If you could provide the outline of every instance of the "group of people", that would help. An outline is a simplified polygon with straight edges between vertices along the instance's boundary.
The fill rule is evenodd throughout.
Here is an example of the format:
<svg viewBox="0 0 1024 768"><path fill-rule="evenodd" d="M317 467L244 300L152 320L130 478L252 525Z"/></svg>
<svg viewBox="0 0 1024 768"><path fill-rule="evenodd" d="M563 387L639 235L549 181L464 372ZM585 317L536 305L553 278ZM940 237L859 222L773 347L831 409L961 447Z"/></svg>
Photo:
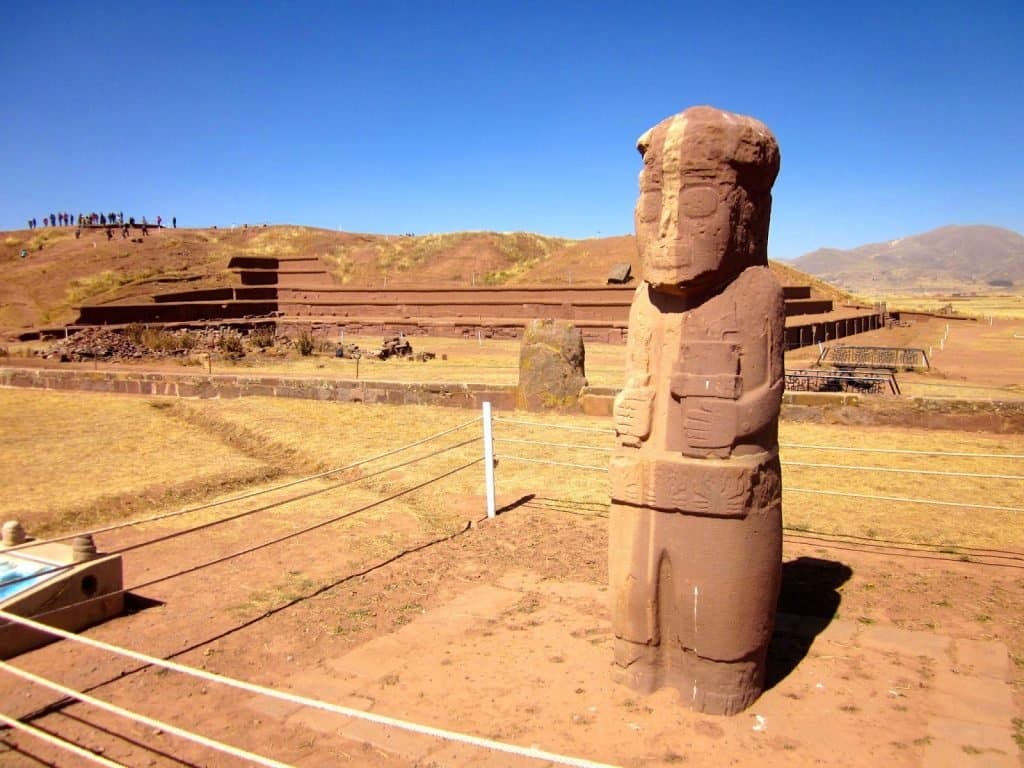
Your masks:
<svg viewBox="0 0 1024 768"><path fill-rule="evenodd" d="M78 214L77 217L67 212L60 212L42 216L42 226L77 226L79 230L85 226L91 226L110 227L117 226L122 228L140 226L147 233L149 224L146 217L142 217L141 223L137 225L134 217L129 217L127 225L122 212ZM41 225L34 217L28 220L28 229L36 229ZM161 216L156 217L156 226L160 229L163 225ZM172 217L172 228L176 228L176 217Z"/></svg>

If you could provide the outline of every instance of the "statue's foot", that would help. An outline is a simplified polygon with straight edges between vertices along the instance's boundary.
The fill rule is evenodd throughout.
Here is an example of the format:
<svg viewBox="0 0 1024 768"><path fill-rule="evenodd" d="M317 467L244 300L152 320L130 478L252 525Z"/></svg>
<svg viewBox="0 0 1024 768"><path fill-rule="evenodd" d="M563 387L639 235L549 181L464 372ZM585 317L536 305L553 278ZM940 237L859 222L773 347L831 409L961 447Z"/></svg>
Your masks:
<svg viewBox="0 0 1024 768"><path fill-rule="evenodd" d="M703 658L690 651L636 643L616 638L612 679L642 694L649 694L663 687L672 687L678 691L682 702L692 710L709 714L732 715L745 710L758 698L763 690L764 674L764 660L749 659L732 662L720 661Z"/></svg>

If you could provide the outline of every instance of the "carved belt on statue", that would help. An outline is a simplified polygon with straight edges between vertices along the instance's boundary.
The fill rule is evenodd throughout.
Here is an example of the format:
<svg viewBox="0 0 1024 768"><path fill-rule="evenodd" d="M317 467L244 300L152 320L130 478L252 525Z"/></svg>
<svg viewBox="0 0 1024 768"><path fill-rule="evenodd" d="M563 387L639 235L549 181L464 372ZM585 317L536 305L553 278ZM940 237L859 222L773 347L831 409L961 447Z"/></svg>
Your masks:
<svg viewBox="0 0 1024 768"><path fill-rule="evenodd" d="M743 518L747 514L756 489L760 498L767 499L778 495L780 483L776 452L722 459L685 457L680 455L663 454L656 458L645 456L636 451L621 451L612 456L609 469L612 501L667 511L718 517Z"/></svg>

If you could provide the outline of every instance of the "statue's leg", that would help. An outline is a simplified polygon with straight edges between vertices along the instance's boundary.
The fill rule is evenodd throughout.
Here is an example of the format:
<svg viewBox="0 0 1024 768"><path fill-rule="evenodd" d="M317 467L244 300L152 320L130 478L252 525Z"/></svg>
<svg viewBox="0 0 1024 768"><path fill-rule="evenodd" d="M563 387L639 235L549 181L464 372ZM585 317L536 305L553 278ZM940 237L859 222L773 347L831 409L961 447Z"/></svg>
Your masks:
<svg viewBox="0 0 1024 768"><path fill-rule="evenodd" d="M610 574L614 643L614 678L641 692L648 693L667 685L677 687L691 679L690 658L680 641L682 619L678 589L679 566L672 561L671 542L680 517L676 514L652 509L613 503L610 516Z"/></svg>
<svg viewBox="0 0 1024 768"><path fill-rule="evenodd" d="M681 563L679 581L687 586L681 596L680 612L692 615L692 622L686 623L682 642L692 660L689 666L693 676L690 687L680 686L680 692L692 709L713 714L733 714L747 708L763 691L768 646L771 638L781 574L781 504L775 503L764 509L752 509L745 518L711 518L680 514L676 541L682 541L687 557L675 559Z"/></svg>
<svg viewBox="0 0 1024 768"><path fill-rule="evenodd" d="M655 510L612 502L610 511L609 551L610 606L614 638L614 662L613 677L641 692L651 692L661 687L660 634L657 624L657 585L651 578L656 553L651 551L654 516L660 514Z"/></svg>

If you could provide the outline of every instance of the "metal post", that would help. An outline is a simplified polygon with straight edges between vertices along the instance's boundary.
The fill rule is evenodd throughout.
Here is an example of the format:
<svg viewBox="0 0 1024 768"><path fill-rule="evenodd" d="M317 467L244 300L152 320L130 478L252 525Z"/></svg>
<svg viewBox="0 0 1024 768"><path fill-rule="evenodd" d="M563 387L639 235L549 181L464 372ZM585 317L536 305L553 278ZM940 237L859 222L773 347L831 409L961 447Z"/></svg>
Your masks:
<svg viewBox="0 0 1024 768"><path fill-rule="evenodd" d="M485 485L487 512L487 518L492 519L496 516L495 501L494 466L493 433L491 411L491 405L490 401L484 401L482 408L484 453Z"/></svg>

